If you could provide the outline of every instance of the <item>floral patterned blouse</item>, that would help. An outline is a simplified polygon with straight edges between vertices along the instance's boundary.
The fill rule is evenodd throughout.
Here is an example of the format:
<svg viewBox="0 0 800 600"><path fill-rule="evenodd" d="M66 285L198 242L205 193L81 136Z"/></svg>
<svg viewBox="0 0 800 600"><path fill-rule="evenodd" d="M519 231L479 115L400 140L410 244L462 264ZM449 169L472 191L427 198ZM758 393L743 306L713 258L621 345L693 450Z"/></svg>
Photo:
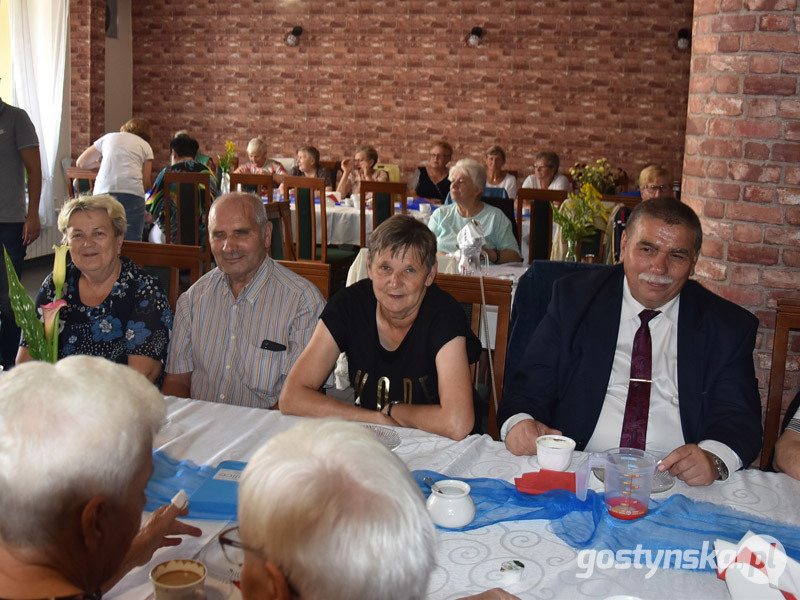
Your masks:
<svg viewBox="0 0 800 600"><path fill-rule="evenodd" d="M61 311L59 322L59 359L73 354L100 356L125 365L129 355L145 356L159 361L165 363L173 316L167 296L157 279L141 269L129 259L122 257L120 274L109 295L97 306L86 306L81 302L78 287L81 271L73 264L68 265L62 298L68 303ZM55 292L51 273L44 281L35 302L37 308L54 300ZM22 345L28 345L23 339Z"/></svg>

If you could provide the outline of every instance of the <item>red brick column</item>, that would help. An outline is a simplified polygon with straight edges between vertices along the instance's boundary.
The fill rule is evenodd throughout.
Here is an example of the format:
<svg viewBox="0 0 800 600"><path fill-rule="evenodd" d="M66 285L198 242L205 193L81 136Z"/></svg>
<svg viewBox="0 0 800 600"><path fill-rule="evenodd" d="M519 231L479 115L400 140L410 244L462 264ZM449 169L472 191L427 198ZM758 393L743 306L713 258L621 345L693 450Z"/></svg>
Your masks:
<svg viewBox="0 0 800 600"><path fill-rule="evenodd" d="M695 0L691 68L683 179L684 199L700 214L706 238L695 274L707 287L754 312L760 318L761 328L756 351L756 363L762 394L765 399L777 297L800 297L800 115L799 84L800 66L800 16L797 12L797 0ZM786 388L797 389L800 335L792 340L794 354L789 359Z"/></svg>
<svg viewBox="0 0 800 600"><path fill-rule="evenodd" d="M77 157L84 149L105 132L105 2L101 0L70 0L70 50L71 72L71 152L73 157Z"/></svg>

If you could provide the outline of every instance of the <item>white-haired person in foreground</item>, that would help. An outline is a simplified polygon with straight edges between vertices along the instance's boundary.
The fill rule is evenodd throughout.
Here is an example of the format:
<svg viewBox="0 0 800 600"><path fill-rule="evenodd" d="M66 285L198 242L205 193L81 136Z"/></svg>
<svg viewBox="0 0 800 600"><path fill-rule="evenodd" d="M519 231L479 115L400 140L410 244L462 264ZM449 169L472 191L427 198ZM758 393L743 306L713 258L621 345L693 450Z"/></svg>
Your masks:
<svg viewBox="0 0 800 600"><path fill-rule="evenodd" d="M219 537L228 559L241 565L241 589L245 600L281 599L326 600L376 599L385 600L410 600L423 598L435 563L436 534L418 487L405 464L360 425L331 419L306 420L272 438L256 453L244 471L239 488L239 529L226 531ZM505 600L516 598L501 590L492 590L473 598Z"/></svg>
<svg viewBox="0 0 800 600"><path fill-rule="evenodd" d="M165 536L183 534L200 535L200 530L174 520L182 512L172 504L158 509L140 529L145 487L152 472L152 441L166 414L162 395L143 375L132 369L98 357L72 356L53 364L30 361L0 376L0 596L7 599L71 598L96 600L132 567L147 563L159 546L180 544L179 538Z"/></svg>

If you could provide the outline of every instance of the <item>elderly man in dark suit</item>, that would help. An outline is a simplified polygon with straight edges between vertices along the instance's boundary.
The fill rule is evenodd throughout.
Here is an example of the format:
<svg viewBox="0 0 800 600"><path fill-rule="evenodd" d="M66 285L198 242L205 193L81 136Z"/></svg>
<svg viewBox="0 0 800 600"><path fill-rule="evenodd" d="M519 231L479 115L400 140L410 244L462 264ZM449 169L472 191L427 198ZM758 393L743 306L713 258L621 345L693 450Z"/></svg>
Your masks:
<svg viewBox="0 0 800 600"><path fill-rule="evenodd" d="M636 206L621 241L622 265L574 274L556 282L547 315L538 326L506 390L497 418L508 450L519 455L536 453L536 436L559 431L576 440L578 449L597 451L624 446L643 448L663 457L660 467L692 485L707 485L752 462L761 444L761 408L752 356L758 323L752 314L690 280L703 238L698 216L688 206L670 198L657 198Z"/></svg>

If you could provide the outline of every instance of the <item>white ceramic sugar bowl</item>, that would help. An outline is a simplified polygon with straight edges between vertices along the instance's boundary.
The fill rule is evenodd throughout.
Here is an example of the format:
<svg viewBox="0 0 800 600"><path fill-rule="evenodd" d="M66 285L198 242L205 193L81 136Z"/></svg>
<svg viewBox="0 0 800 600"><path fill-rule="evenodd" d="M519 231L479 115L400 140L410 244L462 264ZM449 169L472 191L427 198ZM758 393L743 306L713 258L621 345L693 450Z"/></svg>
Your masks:
<svg viewBox="0 0 800 600"><path fill-rule="evenodd" d="M461 528L472 522L476 512L474 503L470 495L471 488L467 483L455 480L441 480L436 483L439 491L432 490L426 502L427 507L433 521L437 525L448 528Z"/></svg>

